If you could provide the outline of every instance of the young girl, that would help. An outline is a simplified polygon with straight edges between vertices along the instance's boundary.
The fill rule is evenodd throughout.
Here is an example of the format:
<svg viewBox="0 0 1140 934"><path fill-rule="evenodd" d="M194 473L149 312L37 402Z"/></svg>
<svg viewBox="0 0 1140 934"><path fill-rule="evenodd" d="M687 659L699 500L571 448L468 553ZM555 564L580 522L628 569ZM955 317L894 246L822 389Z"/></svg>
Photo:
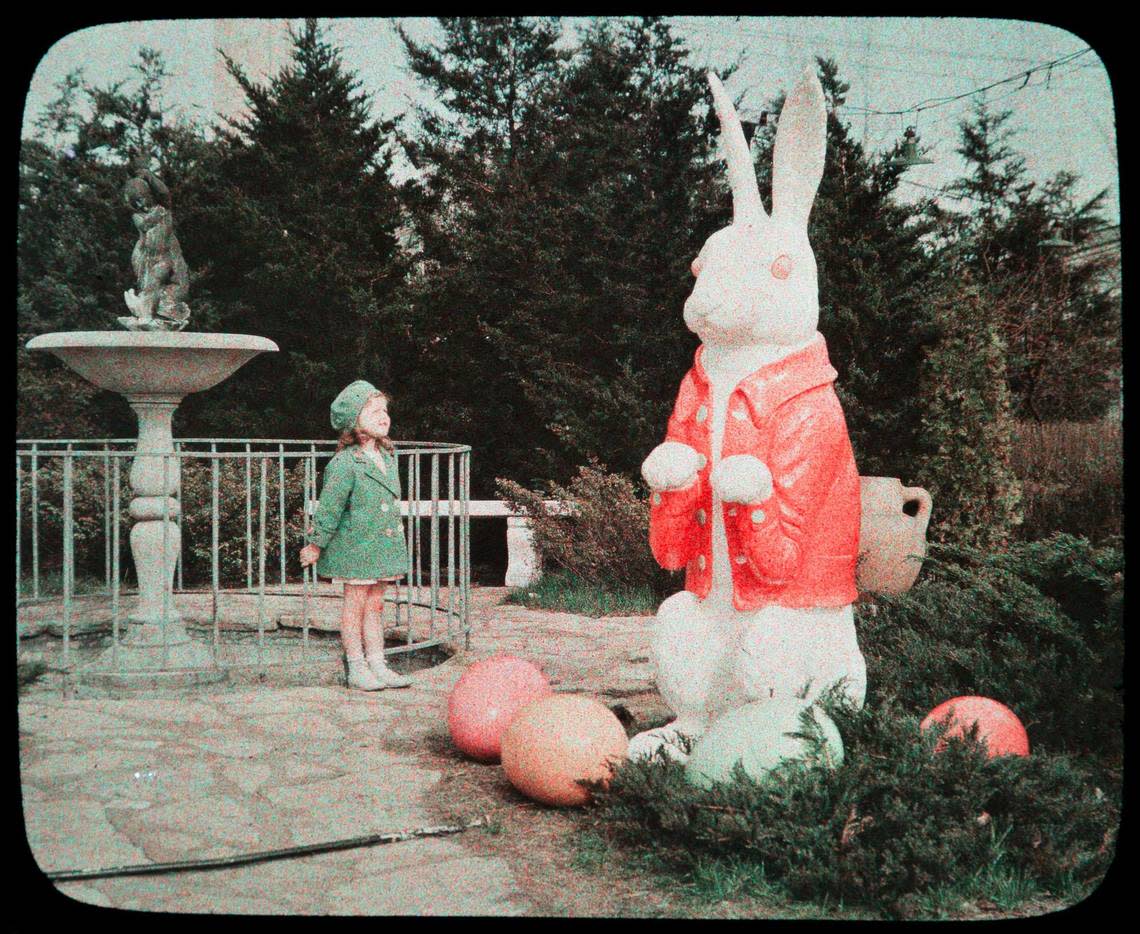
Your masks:
<svg viewBox="0 0 1140 934"><path fill-rule="evenodd" d="M412 680L389 669L385 661L382 613L385 583L397 580L406 572L408 556L400 515L401 492L394 447L388 436L390 425L386 396L365 380L357 380L344 389L331 404L331 424L340 434L337 451L326 467L318 507L299 559L304 567L317 564L317 574L344 585L341 630L349 686L365 691L410 686Z"/></svg>

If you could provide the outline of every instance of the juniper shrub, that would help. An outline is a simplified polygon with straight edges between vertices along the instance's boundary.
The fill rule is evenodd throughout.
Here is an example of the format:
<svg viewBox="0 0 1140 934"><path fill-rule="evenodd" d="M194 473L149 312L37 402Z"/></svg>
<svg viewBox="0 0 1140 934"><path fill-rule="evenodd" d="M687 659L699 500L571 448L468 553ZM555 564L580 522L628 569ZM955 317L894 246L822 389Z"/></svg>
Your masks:
<svg viewBox="0 0 1140 934"><path fill-rule="evenodd" d="M758 783L737 768L734 779L703 791L685 782L682 766L662 757L621 763L608 788L594 790L596 828L616 843L638 850L652 849L677 871L686 873L707 860L749 860L762 865L766 877L795 899L838 900L899 914L909 898L999 866L1021 872L1045 889L1062 890L1074 879L1095 880L1107 870L1118 820L1119 801L1113 789L1101 790L1084 763L1072 757L1036 752L1031 756L988 759L975 733L949 739L941 753L933 752L943 726L920 732L918 716L908 713L896 698L886 695L858 712L834 692L822 701L845 737L845 762L834 770L788 765Z"/></svg>
<svg viewBox="0 0 1140 934"><path fill-rule="evenodd" d="M1015 545L1004 552L991 553L962 547L933 546L920 581L905 596L875 597L876 608L857 607L861 647L867 660L870 697L896 693L908 712L920 716L944 700L961 695L985 695L1008 705L1025 724L1033 750L1092 754L1111 763L1118 761L1122 751L1123 553L1112 547L1093 548L1087 540L1059 533L1042 541Z"/></svg>

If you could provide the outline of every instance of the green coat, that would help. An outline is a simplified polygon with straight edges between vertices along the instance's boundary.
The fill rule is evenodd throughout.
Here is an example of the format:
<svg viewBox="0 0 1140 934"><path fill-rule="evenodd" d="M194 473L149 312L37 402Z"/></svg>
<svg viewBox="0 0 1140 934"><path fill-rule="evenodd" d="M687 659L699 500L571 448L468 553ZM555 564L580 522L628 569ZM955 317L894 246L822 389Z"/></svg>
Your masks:
<svg viewBox="0 0 1140 934"><path fill-rule="evenodd" d="M317 564L317 574L324 577L356 579L384 578L404 575L407 571L408 555L400 513L401 490L396 455L381 450L387 469L386 475L358 447L347 447L334 456L326 466L323 486L308 541L322 548Z"/></svg>

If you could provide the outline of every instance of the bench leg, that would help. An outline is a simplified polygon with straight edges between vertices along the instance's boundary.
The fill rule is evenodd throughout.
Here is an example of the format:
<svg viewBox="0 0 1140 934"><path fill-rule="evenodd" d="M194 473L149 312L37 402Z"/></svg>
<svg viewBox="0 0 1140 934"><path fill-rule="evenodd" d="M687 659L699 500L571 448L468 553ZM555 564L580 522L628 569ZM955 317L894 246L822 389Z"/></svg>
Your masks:
<svg viewBox="0 0 1140 934"><path fill-rule="evenodd" d="M540 565L538 555L534 545L533 532L526 517L510 516L507 519L507 545L508 563L505 580L505 586L513 588L531 586L540 576Z"/></svg>

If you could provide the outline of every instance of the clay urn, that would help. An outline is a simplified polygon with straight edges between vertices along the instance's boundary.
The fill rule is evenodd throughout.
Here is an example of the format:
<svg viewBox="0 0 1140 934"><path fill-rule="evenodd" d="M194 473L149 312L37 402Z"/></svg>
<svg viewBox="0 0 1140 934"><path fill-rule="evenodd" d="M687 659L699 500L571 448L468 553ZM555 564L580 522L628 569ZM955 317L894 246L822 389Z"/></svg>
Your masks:
<svg viewBox="0 0 1140 934"><path fill-rule="evenodd" d="M904 487L897 477L860 477L861 497L861 515L859 555L856 571L856 586L860 592L898 594L910 589L917 577L927 550L925 536L931 513L932 501L929 492L919 487Z"/></svg>

